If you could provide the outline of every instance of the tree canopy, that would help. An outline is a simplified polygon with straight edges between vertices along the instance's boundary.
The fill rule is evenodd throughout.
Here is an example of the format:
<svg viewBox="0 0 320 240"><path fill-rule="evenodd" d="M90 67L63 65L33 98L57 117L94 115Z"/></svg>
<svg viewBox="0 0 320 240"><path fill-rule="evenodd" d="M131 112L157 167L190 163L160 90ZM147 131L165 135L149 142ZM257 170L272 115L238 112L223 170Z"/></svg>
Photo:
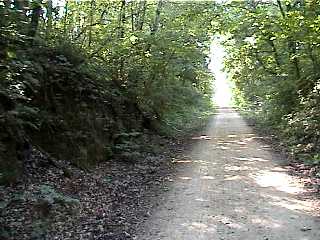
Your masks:
<svg viewBox="0 0 320 240"><path fill-rule="evenodd" d="M222 5L220 11L220 20L216 22L216 30L227 37L224 44L228 54L225 64L230 77L233 81L236 101L239 106L251 110L262 123L270 126L279 131L284 140L291 145L293 152L307 154L319 152L319 83L319 73L320 69L319 60L320 55L319 20L319 1L313 0L293 0L289 1L281 0L273 1L231 1ZM318 160L318 154L314 157Z"/></svg>
<svg viewBox="0 0 320 240"><path fill-rule="evenodd" d="M234 85L235 100L238 106L251 111L259 121L277 130L286 142L292 145L292 152L311 155L318 160L319 142L319 45L319 0L237 1L193 1L137 0L105 1L101 0L77 1L6 0L0 3L0 77L0 94L1 138L2 158L10 153L14 162L20 157L16 150L26 145L37 145L80 164L100 161L109 157L123 147L127 150L119 136L143 131L147 129L166 135L179 135L199 126L199 119L205 119L211 106L212 76L207 69L209 48L214 35L223 35L225 40L223 44L228 54L224 66ZM71 146L68 152L63 151L65 143Z"/></svg>
<svg viewBox="0 0 320 240"><path fill-rule="evenodd" d="M78 165L85 166L108 158L118 151L134 151L120 139L133 133L142 133L144 129L171 136L184 134L202 124L210 109L211 85L212 76L207 69L210 40L210 20L216 6L213 2L154 1L141 0L137 1L106 1L102 0L76 1L7 0L0 3L0 15L1 69L0 96L3 100L0 105L1 146L4 150L1 158L5 159L10 154L11 161L1 161L5 168L19 164L19 154L15 151L30 145L38 146L60 158L69 159ZM70 146L65 152L65 145Z"/></svg>

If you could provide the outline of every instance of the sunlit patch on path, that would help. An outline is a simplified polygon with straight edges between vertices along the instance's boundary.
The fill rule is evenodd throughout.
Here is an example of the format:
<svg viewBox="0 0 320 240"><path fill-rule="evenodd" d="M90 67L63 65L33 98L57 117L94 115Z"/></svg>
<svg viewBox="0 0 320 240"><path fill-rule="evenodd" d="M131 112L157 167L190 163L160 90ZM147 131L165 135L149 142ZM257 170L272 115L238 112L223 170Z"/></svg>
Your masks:
<svg viewBox="0 0 320 240"><path fill-rule="evenodd" d="M211 140L211 137L210 136L202 135L201 136L197 136L191 138L194 140Z"/></svg>

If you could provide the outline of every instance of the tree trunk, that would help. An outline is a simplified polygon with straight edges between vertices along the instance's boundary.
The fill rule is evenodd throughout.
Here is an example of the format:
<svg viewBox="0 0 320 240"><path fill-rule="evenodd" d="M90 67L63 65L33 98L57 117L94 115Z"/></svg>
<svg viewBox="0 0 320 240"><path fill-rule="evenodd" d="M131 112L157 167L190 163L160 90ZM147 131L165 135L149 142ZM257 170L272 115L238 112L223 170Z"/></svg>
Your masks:
<svg viewBox="0 0 320 240"><path fill-rule="evenodd" d="M126 0L122 0L121 3L120 11L119 16L118 27L119 31L118 34L119 38L123 38L124 36L124 27L126 19L125 18L125 14Z"/></svg>
<svg viewBox="0 0 320 240"><path fill-rule="evenodd" d="M6 10L7 8L7 10L11 8L11 0L4 0L4 5Z"/></svg>
<svg viewBox="0 0 320 240"><path fill-rule="evenodd" d="M288 45L290 56L290 60L292 59L293 66L295 73L296 76L299 80L301 76L300 70L299 61L299 60L296 54L296 42L289 38L288 41Z"/></svg>
<svg viewBox="0 0 320 240"><path fill-rule="evenodd" d="M320 68L319 62L318 61L314 53L313 54L313 49L310 45L310 42L307 47L308 51L308 54L312 62L314 74L317 76L319 76Z"/></svg>
<svg viewBox="0 0 320 240"><path fill-rule="evenodd" d="M140 31L143 29L144 22L146 10L147 3L146 0L142 0L141 2L140 0L138 13L137 20L137 24L136 29Z"/></svg>
<svg viewBox="0 0 320 240"><path fill-rule="evenodd" d="M47 38L49 37L52 29L52 25L53 19L52 12L53 8L52 4L52 0L48 0L47 3L47 21L46 34Z"/></svg>
<svg viewBox="0 0 320 240"><path fill-rule="evenodd" d="M284 19L286 16L285 12L283 8L282 4L280 0L277 0L277 3L281 14Z"/></svg>
<svg viewBox="0 0 320 240"><path fill-rule="evenodd" d="M90 7L90 18L89 23L90 21L89 33L89 35L88 44L90 48L92 41L92 29L93 25L94 13L95 0L91 0Z"/></svg>
<svg viewBox="0 0 320 240"><path fill-rule="evenodd" d="M32 9L31 18L30 29L29 36L33 38L36 36L38 27L39 26L39 22L42 9L41 5L39 4L38 4Z"/></svg>
<svg viewBox="0 0 320 240"><path fill-rule="evenodd" d="M273 41L269 39L267 41L269 44L271 46L275 61L278 67L280 68L281 66L279 55L275 45Z"/></svg>
<svg viewBox="0 0 320 240"><path fill-rule="evenodd" d="M157 32L159 27L160 22L160 18L161 10L163 4L163 0L158 0L157 9L156 8L156 13L153 26L151 30L151 34L153 34Z"/></svg>
<svg viewBox="0 0 320 240"><path fill-rule="evenodd" d="M29 4L28 0L14 0L13 5L17 13L15 21L16 21L16 23L17 31L23 34L24 35L28 34L27 17L26 13L27 7Z"/></svg>
<svg viewBox="0 0 320 240"><path fill-rule="evenodd" d="M301 73L299 63L300 65L299 60L296 54L297 53L296 48L297 44L292 37L288 37L288 43L289 57L289 61L292 62L294 71L297 78L298 79L300 79L301 75ZM288 18L287 17L280 0L277 0L277 3L281 14L284 19ZM289 4L287 7L287 11L289 11L291 10L291 6Z"/></svg>
<svg viewBox="0 0 320 240"><path fill-rule="evenodd" d="M135 30L134 18L133 3L131 3L131 31L134 32Z"/></svg>
<svg viewBox="0 0 320 240"><path fill-rule="evenodd" d="M15 9L16 9L23 12L25 15L26 11L26 7L27 7L29 2L26 0L14 0L14 5Z"/></svg>
<svg viewBox="0 0 320 240"><path fill-rule="evenodd" d="M67 32L67 27L68 13L68 0L66 0L65 4L64 19L64 29L63 33L64 31L64 36L66 36Z"/></svg>

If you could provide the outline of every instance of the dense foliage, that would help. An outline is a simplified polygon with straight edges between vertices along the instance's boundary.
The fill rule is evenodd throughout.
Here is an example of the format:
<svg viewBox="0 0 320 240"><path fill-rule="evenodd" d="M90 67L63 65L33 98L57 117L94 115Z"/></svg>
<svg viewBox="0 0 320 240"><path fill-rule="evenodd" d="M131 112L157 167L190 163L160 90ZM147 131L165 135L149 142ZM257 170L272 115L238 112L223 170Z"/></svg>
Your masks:
<svg viewBox="0 0 320 240"><path fill-rule="evenodd" d="M69 159L78 165L84 166L106 159L115 152L128 150L128 140L136 137L146 129L166 134L186 133L187 128L196 126L209 108L209 96L211 92L210 75L207 69L207 54L210 43L208 19L212 18L213 2L169 2L161 0L155 1L105 1L101 0L77 1L5 0L0 3L0 74L1 78L0 87L0 169L9 169L9 177L2 171L1 180L8 178L22 168L22 162L28 159L31 146L36 146L60 158Z"/></svg>
<svg viewBox="0 0 320 240"><path fill-rule="evenodd" d="M320 82L319 78L320 70L320 35L319 18L320 6L318 0L303 0L249 1L232 1L222 6L221 22L216 22L216 28L227 37L224 44L228 52L228 58L225 63L235 87L235 96L237 104L244 109L251 110L258 122L270 126L278 132L286 143L291 146L292 152L307 156L314 156L314 160L318 160L320 134L319 130L320 124L320 103L319 94Z"/></svg>

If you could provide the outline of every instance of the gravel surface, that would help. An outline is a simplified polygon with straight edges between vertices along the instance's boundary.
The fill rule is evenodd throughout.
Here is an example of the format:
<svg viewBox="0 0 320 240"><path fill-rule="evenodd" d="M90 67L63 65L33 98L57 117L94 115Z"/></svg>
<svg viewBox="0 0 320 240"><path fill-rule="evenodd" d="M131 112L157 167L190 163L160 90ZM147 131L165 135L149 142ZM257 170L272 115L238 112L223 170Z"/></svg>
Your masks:
<svg viewBox="0 0 320 240"><path fill-rule="evenodd" d="M140 240L223 240L313 240L320 239L319 201L304 187L305 179L291 174L292 168L288 166L285 158L272 150L272 147L264 142L251 130L240 116L230 108L221 108L216 116L211 121L204 135L194 138L194 144L192 150L183 158L174 160L179 170L172 182L167 193L158 198L161 203L152 213L148 220L139 225L135 239Z"/></svg>

